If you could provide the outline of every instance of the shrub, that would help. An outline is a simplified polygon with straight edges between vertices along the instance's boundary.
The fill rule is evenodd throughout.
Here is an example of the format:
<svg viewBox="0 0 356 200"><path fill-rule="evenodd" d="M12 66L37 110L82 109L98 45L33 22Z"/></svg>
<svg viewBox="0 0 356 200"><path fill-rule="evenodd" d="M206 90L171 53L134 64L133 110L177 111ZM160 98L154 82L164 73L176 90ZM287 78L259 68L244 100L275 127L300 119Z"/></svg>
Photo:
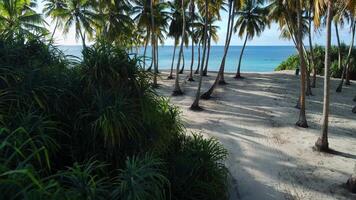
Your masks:
<svg viewBox="0 0 356 200"><path fill-rule="evenodd" d="M137 66L137 61L120 48L101 41L83 51L83 59L80 63L71 61L53 46L49 46L38 39L24 39L20 38L8 40L0 38L0 79L0 190L1 198L8 199L168 199L225 199L227 195L226 188L226 169L222 163L227 153L214 139L205 140L200 136L186 136L180 118L180 110L170 105L167 99L158 96L152 88L149 75Z"/></svg>
<svg viewBox="0 0 356 200"><path fill-rule="evenodd" d="M324 66L325 52L324 48L325 47L317 46L313 49L314 51L314 63L316 66L317 74L322 75L324 74ZM330 50L331 68L331 76L335 78L340 78L342 73L342 68L339 68L338 63L338 49L336 46L332 46ZM286 70L292 70L297 69L295 68L299 66L299 59L298 55L293 55L289 57L278 66L276 67L275 71ZM356 75L356 70L355 63L351 61L355 59L356 59L356 54L351 54L350 65L350 75L353 79ZM342 58L342 63L346 63L346 59L348 54L348 48L349 47L344 44L342 44L340 50L341 48ZM352 52L356 51L355 47Z"/></svg>

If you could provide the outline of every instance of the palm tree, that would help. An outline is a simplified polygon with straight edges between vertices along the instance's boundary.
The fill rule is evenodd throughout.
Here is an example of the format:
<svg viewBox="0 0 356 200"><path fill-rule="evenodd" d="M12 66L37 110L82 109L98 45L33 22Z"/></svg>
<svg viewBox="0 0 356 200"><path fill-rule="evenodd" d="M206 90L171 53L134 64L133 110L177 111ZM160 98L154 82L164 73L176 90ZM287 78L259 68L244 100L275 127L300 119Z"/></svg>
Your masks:
<svg viewBox="0 0 356 200"><path fill-rule="evenodd" d="M58 18L58 14L63 10L66 5L64 1L62 0L46 0L46 2L45 4L42 12L44 13L45 17L51 17L54 22L55 20L55 26L52 32L50 39L53 40L54 35L57 29L57 27L63 25L61 24L61 20L62 19Z"/></svg>
<svg viewBox="0 0 356 200"><path fill-rule="evenodd" d="M261 34L268 23L266 15L266 9L263 8L257 3L253 0L249 0L242 6L241 10L237 11L238 16L239 16L236 22L234 29L235 32L238 32L239 37L242 38L244 34L245 36L244 42L239 59L237 71L235 78L241 78L240 71L242 58L246 44L248 39L252 40L255 36L259 36Z"/></svg>
<svg viewBox="0 0 356 200"><path fill-rule="evenodd" d="M185 16L185 7L184 0L181 0L181 5L182 24L181 41L180 45L180 49L178 57L178 61L176 69L176 73L174 89L172 94L173 96L182 95L183 93L180 87L179 82L179 75L180 63L182 58L183 52L183 46L185 38L186 25Z"/></svg>
<svg viewBox="0 0 356 200"><path fill-rule="evenodd" d="M300 0L291 2L282 0L275 0L267 7L270 11L269 15L270 19L274 20L279 24L281 31L281 36L292 39L295 45L299 55L300 65L301 70L300 83L300 95L298 101L297 107L300 108L299 120L297 121L296 125L304 128L308 127L305 110L306 82L306 73L305 53L306 51L302 41L303 36L307 31L307 27L305 26L305 22L302 17L302 9ZM297 18L296 23L294 22Z"/></svg>
<svg viewBox="0 0 356 200"><path fill-rule="evenodd" d="M189 7L190 16L188 25L190 28L191 46L191 52L192 50L191 58L190 71L188 79L188 81L194 81L193 76L193 72L194 58L195 54L194 53L194 44L198 43L196 35L194 28L194 23L197 18L195 11L195 4L194 0L190 0Z"/></svg>
<svg viewBox="0 0 356 200"><path fill-rule="evenodd" d="M320 1L318 6L323 6L324 3L328 4L327 5L327 9L326 30L326 37L325 56L325 60L324 81L324 96L322 124L321 133L322 133L321 138L320 136L315 144L316 149L320 151L328 151L329 149L328 138L328 126L329 106L330 78L329 73L330 67L330 57L331 37L331 24L333 16L332 17L333 3L331 0L327 0L327 2Z"/></svg>
<svg viewBox="0 0 356 200"><path fill-rule="evenodd" d="M203 70L203 69L205 58L207 47L207 40L208 22L208 15L209 9L208 11L209 6L209 2L208 0L204 0L204 2L199 2L199 3L204 5L205 12L205 16L204 33L203 44L204 46L202 59L202 63L200 67L199 79L197 91L195 97L195 99L192 104L190 108L192 110L200 110L202 109L199 104L201 87L202 86Z"/></svg>
<svg viewBox="0 0 356 200"><path fill-rule="evenodd" d="M114 1L101 0L95 2L94 7L95 13L98 13L96 18L98 28L96 31L97 36L100 34L109 41L115 42L121 46L133 48L133 47L141 42L140 36L138 33L140 32L135 25L133 20L130 16L131 11L133 10L133 6L131 4L128 0Z"/></svg>
<svg viewBox="0 0 356 200"><path fill-rule="evenodd" d="M81 38L83 47L84 49L86 46L86 35L92 37L94 33L95 27L97 27L95 20L96 16L91 4L88 0L66 0L66 5L62 11L57 15L63 22L63 34L67 34L72 26L76 27L75 28L75 33L76 39Z"/></svg>
<svg viewBox="0 0 356 200"><path fill-rule="evenodd" d="M217 43L219 38L217 32L217 31L219 27L215 25L212 25L218 20L217 18L213 16L214 17L209 17L209 23L208 21L209 26L208 31L208 47L207 56L204 69L203 72L203 76L207 76L208 67L210 55L211 44L211 40L212 40L216 43Z"/></svg>
<svg viewBox="0 0 356 200"><path fill-rule="evenodd" d="M155 62L157 66L155 70L158 74L158 48L155 47L158 46L158 42L163 43L166 35L167 34L168 20L170 18L170 14L167 10L168 5L166 3L155 0L152 1L152 7L153 13L151 18L151 0L135 0L133 9L132 13L134 21L135 21L138 28L142 30L142 32L146 32L145 37L146 37L145 41L151 41L152 53L152 59L151 66L146 71L150 71ZM152 31L155 35L156 41L152 42ZM152 16L154 23L154 28L152 25Z"/></svg>
<svg viewBox="0 0 356 200"><path fill-rule="evenodd" d="M233 0L229 0L228 16L228 20L226 38L225 44L223 57L220 66L219 71L215 80L213 84L209 89L208 91L201 95L201 98L206 99L210 99L213 92L217 84L225 84L224 75L224 71L226 59L229 48L233 30L232 28L234 23L235 13L235 9L239 8L242 1Z"/></svg>
<svg viewBox="0 0 356 200"><path fill-rule="evenodd" d="M345 63L341 63L341 52L339 43L339 39L338 38L339 51L339 68L342 64L342 69L341 80L336 90L336 92L341 92L345 77L349 70L349 65L352 53L353 47L354 47L355 33L356 25L354 17L351 14L351 27L350 25L351 33L352 35L350 44L347 57ZM339 37L338 32L338 31L336 32L337 37ZM337 27L336 23L335 26ZM335 29L337 30L337 28Z"/></svg>
<svg viewBox="0 0 356 200"><path fill-rule="evenodd" d="M36 34L42 35L47 34L47 30L44 26L45 22L41 14L36 13L34 9L37 5L33 2L22 0L0 0L0 33L3 35L7 35L12 36L17 35L21 36L26 35L38 35Z"/></svg>
<svg viewBox="0 0 356 200"><path fill-rule="evenodd" d="M182 35L183 21L181 9L181 4L179 0L176 0L172 2L168 2L168 4L171 10L171 22L169 28L168 36L174 38L174 45L173 56L172 61L170 74L167 79L173 79L173 68L175 56L176 48L179 44L180 38ZM189 28L186 23L185 31L185 35L190 35L190 33L186 31L190 29ZM187 39L189 37L185 37L184 43L188 43Z"/></svg>

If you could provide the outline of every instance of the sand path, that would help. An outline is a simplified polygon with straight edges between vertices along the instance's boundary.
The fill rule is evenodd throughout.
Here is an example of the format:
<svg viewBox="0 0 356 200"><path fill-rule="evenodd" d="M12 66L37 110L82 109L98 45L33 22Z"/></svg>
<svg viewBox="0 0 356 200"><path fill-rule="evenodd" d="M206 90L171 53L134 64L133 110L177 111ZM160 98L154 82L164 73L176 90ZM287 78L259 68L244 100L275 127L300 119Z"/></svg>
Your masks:
<svg viewBox="0 0 356 200"><path fill-rule="evenodd" d="M332 80L332 99L330 123L330 146L337 151L339 155L330 155L312 151L312 146L319 135L322 106L322 79L318 77L318 88L313 90L315 96L307 97L307 116L310 128L306 129L299 128L294 125L297 120L299 111L293 107L297 100L299 85L299 79L290 73L283 72L281 73L259 74L245 74L245 78L237 81L233 79L231 74L226 76L227 85L218 87L212 100L200 102L205 110L201 112L193 112L188 109L195 93L197 82L185 82L186 75L182 75L182 85L185 95L177 97L170 97L172 102L182 108L185 125L188 131L201 133L208 137L215 137L229 150L229 157L226 162L233 179L231 199L254 200L297 199L356 199L345 190L344 184L348 177L353 171L356 159L356 115L351 113L352 106L356 103L351 100L356 93L356 86L345 87L342 94L335 94L335 90L338 80ZM161 88L157 91L166 96L170 96L174 81L162 79L168 76L162 72ZM204 78L203 91L207 89L213 81L215 74L210 73L210 77Z"/></svg>

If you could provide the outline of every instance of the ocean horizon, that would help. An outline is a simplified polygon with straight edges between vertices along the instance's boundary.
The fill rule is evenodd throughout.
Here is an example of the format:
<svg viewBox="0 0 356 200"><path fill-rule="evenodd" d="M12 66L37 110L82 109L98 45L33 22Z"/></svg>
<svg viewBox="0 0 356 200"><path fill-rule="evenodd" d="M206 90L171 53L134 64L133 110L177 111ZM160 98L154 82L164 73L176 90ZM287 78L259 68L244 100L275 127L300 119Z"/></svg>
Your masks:
<svg viewBox="0 0 356 200"><path fill-rule="evenodd" d="M293 54L296 54L296 50L294 46L246 46L241 65L241 72L273 72L276 67L283 61ZM171 68L174 46L165 45L167 46L159 46L158 53L158 61L159 69L166 70ZM210 56L208 66L208 71L218 71L223 56L224 46L213 45L210 50ZM230 46L226 60L225 71L228 72L236 72L239 58L242 46ZM81 58L82 45L58 45L58 48L62 50L67 55L72 55ZM191 46L184 48L184 65L186 70L190 69L191 61L191 55L192 51ZM151 64L151 47L149 45L146 52L146 67ZM143 60L143 56L144 48L142 47L138 49L138 54L136 54L136 49L133 50L132 55L136 55ZM198 47L193 50L195 54L194 59L194 68L196 68L198 64L197 60L198 58ZM177 66L179 47L177 47L174 65L174 69ZM203 53L203 49L201 49L201 56Z"/></svg>

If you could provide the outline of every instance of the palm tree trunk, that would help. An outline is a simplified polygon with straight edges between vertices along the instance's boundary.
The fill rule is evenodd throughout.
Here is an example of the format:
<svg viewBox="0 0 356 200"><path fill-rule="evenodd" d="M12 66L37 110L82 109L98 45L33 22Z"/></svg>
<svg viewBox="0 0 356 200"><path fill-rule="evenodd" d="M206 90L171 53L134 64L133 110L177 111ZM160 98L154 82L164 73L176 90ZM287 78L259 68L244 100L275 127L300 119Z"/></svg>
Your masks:
<svg viewBox="0 0 356 200"><path fill-rule="evenodd" d="M327 35L326 35L325 58L324 89L324 94L323 113L322 122L321 133L322 135L318 139L316 143L315 144L316 149L320 151L325 151L329 150L328 137L328 129L329 103L330 81L329 73L330 67L330 57L331 37L331 30L332 10L332 6L333 4L331 0L329 0L327 6L327 14L326 29Z"/></svg>
<svg viewBox="0 0 356 200"><path fill-rule="evenodd" d="M149 40L149 36L148 34L145 42L144 52L143 56L144 62L143 68L145 71L146 63L146 56L147 48Z"/></svg>
<svg viewBox="0 0 356 200"><path fill-rule="evenodd" d="M356 24L354 20L352 20L352 37L351 42L349 48L348 54L346 60L346 61L343 66L343 70L341 78L341 80L336 91L339 92L343 91L342 90L342 86L344 82L344 80L346 75L346 80L347 78L349 82L349 63L351 58L353 47L355 36L355 30Z"/></svg>
<svg viewBox="0 0 356 200"><path fill-rule="evenodd" d="M155 54L156 58L155 57L156 65L155 63L156 68L155 66L155 71L158 75L159 71L159 62L158 58L159 60L158 51L159 46L158 45L158 41L156 37L155 52L156 50Z"/></svg>
<svg viewBox="0 0 356 200"><path fill-rule="evenodd" d="M338 48L338 67L340 70L341 66L342 68L341 83L341 87L340 84L338 86L336 90L336 92L340 92L342 91L342 87L343 83L342 83L344 79L344 75L345 71L344 67L342 67L342 58L341 49L341 45L340 41L338 25L336 21L334 23L336 35Z"/></svg>
<svg viewBox="0 0 356 200"><path fill-rule="evenodd" d="M300 63L301 72L300 83L300 90L301 88L300 95L300 110L299 119L296 123L296 125L300 127L307 128L308 126L306 118L305 107L305 95L306 87L305 89L306 83L306 69L304 53L303 49L302 32L302 20L301 13L302 11L300 7L300 3L298 1L297 6L297 17L298 29L296 39L297 45L298 43L298 48Z"/></svg>
<svg viewBox="0 0 356 200"><path fill-rule="evenodd" d="M224 49L224 53L220 67L216 78L213 84L209 89L208 91L201 95L201 98L204 99L210 99L213 92L217 84L226 84L225 80L224 79L224 69L227 55L230 44L232 34L234 18L235 15L233 10L234 4L235 1L230 0L229 3L229 13L227 30L226 37L225 45Z"/></svg>
<svg viewBox="0 0 356 200"><path fill-rule="evenodd" d="M51 35L50 41L53 41L54 35L58 26L59 22L59 19L57 19L56 22L54 29Z"/></svg>
<svg viewBox="0 0 356 200"><path fill-rule="evenodd" d="M188 79L188 81L194 81L193 77L193 73L194 57L194 36L195 35L191 34L191 52L192 50L191 58L190 73ZM190 0L190 9L191 19L193 22L194 13L194 9L195 3L194 5L194 0ZM193 27L191 24L191 33L193 33Z"/></svg>
<svg viewBox="0 0 356 200"><path fill-rule="evenodd" d="M185 66L185 58L184 53L183 51L182 58L182 67L180 71L178 72L181 74L183 74ZM183 48L184 50L184 47Z"/></svg>
<svg viewBox="0 0 356 200"><path fill-rule="evenodd" d="M199 40L198 47L198 64L197 68L195 72L195 74L199 74L199 71L201 63L201 43Z"/></svg>
<svg viewBox="0 0 356 200"><path fill-rule="evenodd" d="M206 54L207 46L207 40L208 22L208 0L205 0L205 12L206 10L205 16L204 33L204 48L203 53L202 64L200 67L200 74L199 79L198 86L196 94L195 99L190 108L192 110L200 110L202 109L199 104L201 87L202 86L203 70L204 62Z"/></svg>
<svg viewBox="0 0 356 200"><path fill-rule="evenodd" d="M179 83L179 74L180 64L182 57L183 53L183 49L185 32L185 16L184 11L185 13L184 6L184 0L181 0L182 13L182 22L183 20L182 27L183 25L182 29L181 40L180 49L179 53L177 66L176 69L176 73L175 84L174 89L172 95L175 96L181 95L184 93L181 90Z"/></svg>
<svg viewBox="0 0 356 200"><path fill-rule="evenodd" d="M246 33L245 39L244 42L243 47L240 54L238 66L236 75L235 76L236 79L241 78L240 71L242 58L245 48L248 38L248 34Z"/></svg>
<svg viewBox="0 0 356 200"><path fill-rule="evenodd" d="M152 54L152 58L153 58L152 62L154 66L153 87L157 87L158 86L157 81L157 74L156 67L157 69L156 63L156 52L155 48L156 48L155 30L154 17L153 12L154 14L153 7L153 0L150 0L150 4L151 18L151 36Z"/></svg>
<svg viewBox="0 0 356 200"><path fill-rule="evenodd" d="M346 71L346 76L345 85L349 85L351 84L350 81L350 60L349 60L345 63L347 63L346 66L347 64ZM355 35L355 31L356 23L355 18L352 18L352 22L350 23L353 23L352 34L354 35L352 36L354 39ZM353 43L350 45L353 46ZM352 52L352 49L351 50Z"/></svg>
<svg viewBox="0 0 356 200"><path fill-rule="evenodd" d="M204 70L203 72L203 76L207 76L208 66L210 55L211 41L211 35L209 35L208 42L207 57L205 64Z"/></svg>
<svg viewBox="0 0 356 200"><path fill-rule="evenodd" d="M83 34L81 30L79 30L80 35L82 40L83 49L87 48L86 47L85 39L85 35Z"/></svg>
<svg viewBox="0 0 356 200"><path fill-rule="evenodd" d="M311 12L312 12L311 9L308 13L308 24L309 22L308 31L309 47L311 59L310 65L312 65L313 71L313 76L311 84L311 87L314 88L316 87L316 80L317 70L314 60L315 62L314 53L312 39L311 26L312 28L312 19ZM312 4L313 6L313 1L311 0L309 1L311 6Z"/></svg>
<svg viewBox="0 0 356 200"><path fill-rule="evenodd" d="M177 47L176 43L177 39L175 39L174 48L172 62L171 66L170 75L169 74L168 79L173 79L173 69L175 57L176 47Z"/></svg>

